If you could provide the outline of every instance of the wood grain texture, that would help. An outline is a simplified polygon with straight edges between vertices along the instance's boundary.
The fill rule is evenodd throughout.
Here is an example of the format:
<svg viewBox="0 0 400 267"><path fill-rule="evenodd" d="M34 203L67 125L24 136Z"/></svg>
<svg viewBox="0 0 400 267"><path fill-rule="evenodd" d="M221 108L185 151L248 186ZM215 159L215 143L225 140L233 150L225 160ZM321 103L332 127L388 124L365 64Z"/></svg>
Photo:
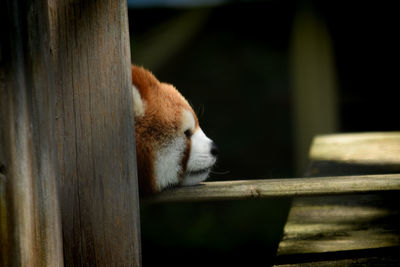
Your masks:
<svg viewBox="0 0 400 267"><path fill-rule="evenodd" d="M292 263L284 266L338 266L349 265L374 266L379 263L384 265L397 266L400 262L397 251L400 247L400 210L398 206L399 197L397 193L380 191L374 194L338 196L323 196L315 198L294 198L277 254L279 264ZM324 135L316 137L310 150L310 164L306 176L323 176L330 181L332 175L346 175L357 174L361 175L400 172L400 132L389 132L387 133L371 133Z"/></svg>
<svg viewBox="0 0 400 267"><path fill-rule="evenodd" d="M306 172L305 176L313 176L367 174L394 173L400 173L400 132L373 132L371 133L354 133L334 135L324 135L318 136L314 139L309 153L310 163Z"/></svg>
<svg viewBox="0 0 400 267"><path fill-rule="evenodd" d="M347 163L364 164L373 165L377 164L382 165L400 165L400 132L371 132L369 133L355 133L335 135L324 135L315 137L309 153L310 160L317 161L317 160L343 162Z"/></svg>
<svg viewBox="0 0 400 267"><path fill-rule="evenodd" d="M1 114L0 123L4 161L0 183L1 198L0 211L1 224L0 231L0 266L63 266L61 230L61 224L55 178L57 174L56 149L54 120L55 98L49 53L49 30L46 1L2 1L0 5L3 30L1 40L0 65L0 104Z"/></svg>
<svg viewBox="0 0 400 267"><path fill-rule="evenodd" d="M133 105L131 88L130 51L126 1L121 0L91 1L65 0L58 1L49 0L49 8L51 31L51 51L54 64L57 99L56 104L58 159L60 175L58 179L61 203L65 265L70 266L140 266L140 237L138 191L137 187Z"/></svg>
<svg viewBox="0 0 400 267"><path fill-rule="evenodd" d="M388 247L396 247L400 246L400 211L394 204L396 199L393 195L384 197L373 195L355 196L344 196L312 198L313 199L305 198L297 199L293 204L286 224L284 230L284 236L279 246L278 255L321 253L342 251L374 249Z"/></svg>
<svg viewBox="0 0 400 267"><path fill-rule="evenodd" d="M197 186L176 188L159 194L147 200L149 202L161 202L200 201L222 200L258 198L283 197L309 196L363 193L381 191L389 191L400 190L400 174L392 175L373 175L351 176L311 178L276 179L254 180L231 181L221 182L206 182Z"/></svg>

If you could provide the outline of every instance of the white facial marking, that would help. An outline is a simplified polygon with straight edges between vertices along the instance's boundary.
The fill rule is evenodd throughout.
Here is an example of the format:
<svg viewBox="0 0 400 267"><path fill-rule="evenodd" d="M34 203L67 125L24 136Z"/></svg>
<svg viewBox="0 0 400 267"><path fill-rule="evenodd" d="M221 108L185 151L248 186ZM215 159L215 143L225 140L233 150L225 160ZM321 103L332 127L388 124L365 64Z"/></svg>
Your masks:
<svg viewBox="0 0 400 267"><path fill-rule="evenodd" d="M189 111L185 109L182 113L182 127L183 131L188 130L193 130L195 127L195 122L193 114Z"/></svg>
<svg viewBox="0 0 400 267"><path fill-rule="evenodd" d="M157 190L161 191L167 187L178 184L181 181L181 184L185 186L194 185L206 180L212 168L216 161L216 157L211 154L212 144L213 144L212 140L208 138L200 128L195 129L195 119L193 113L187 110L182 111L181 134L168 143L163 145L156 150L155 157L155 178ZM190 152L186 167L186 171L183 176L183 180L179 180L182 172L182 161L187 145L187 138L183 132L187 130L190 130L192 134L190 137Z"/></svg>
<svg viewBox="0 0 400 267"><path fill-rule="evenodd" d="M145 103L144 103L138 90L135 86L136 85L132 85L133 97L133 102L134 116L136 117L143 116L145 112Z"/></svg>
<svg viewBox="0 0 400 267"><path fill-rule="evenodd" d="M207 178L212 167L216 161L216 157L211 154L212 140L208 138L200 128L198 128L191 137L191 148L185 176L182 183L184 185L192 185L197 184L203 181Z"/></svg>
<svg viewBox="0 0 400 267"><path fill-rule="evenodd" d="M179 176L178 176L181 171L181 162L184 151L186 147L186 142L184 137L177 137L168 144L164 145L156 151L155 160L155 178L157 190L161 190L171 185L179 184Z"/></svg>

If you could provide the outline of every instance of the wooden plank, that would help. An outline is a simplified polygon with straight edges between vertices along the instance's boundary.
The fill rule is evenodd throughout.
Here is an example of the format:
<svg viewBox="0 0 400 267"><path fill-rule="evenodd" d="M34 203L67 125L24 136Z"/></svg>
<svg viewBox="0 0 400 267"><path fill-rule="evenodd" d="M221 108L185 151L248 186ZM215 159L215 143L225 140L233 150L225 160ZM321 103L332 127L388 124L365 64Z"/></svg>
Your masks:
<svg viewBox="0 0 400 267"><path fill-rule="evenodd" d="M138 191L137 184L134 125L131 83L131 65L126 0L87 1L69 0L49 0L49 8L51 31L50 50L54 64L57 100L56 104L59 180L63 232L65 265L70 266L140 266L140 235Z"/></svg>
<svg viewBox="0 0 400 267"><path fill-rule="evenodd" d="M316 198L295 198L293 202L277 253L280 264L291 263L291 265L308 266L341 266L340 264L359 264L372 265L378 258L383 262L399 264L400 260L392 251L400 247L400 210L397 204L399 200L397 194L379 192L379 194L336 196L323 196ZM310 150L310 163L306 176L326 176L327 180L333 175L343 175L400 172L400 166L400 132L389 132L387 133L371 133L349 134L325 135L316 137Z"/></svg>
<svg viewBox="0 0 400 267"><path fill-rule="evenodd" d="M376 194L337 196L323 196L315 198L296 198L292 204L282 239L278 247L277 260L280 264L295 263L301 266L313 263L317 266L341 266L334 263L345 262L349 260L356 262L363 260L373 265L374 259L389 259L389 262L399 264L400 258L393 257L392 251L400 249L400 210L397 205L399 199L396 193L387 193L385 194Z"/></svg>
<svg viewBox="0 0 400 267"><path fill-rule="evenodd" d="M309 178L277 179L255 180L228 181L222 182L209 182L203 183L197 186L176 188L171 190L166 191L151 198L147 202L167 202L198 201L224 200L258 198L283 197L308 196L313 196L329 194L331 195L344 194L363 193L381 191L387 191L400 190L400 174L395 174L391 175L373 175Z"/></svg>
<svg viewBox="0 0 400 267"><path fill-rule="evenodd" d="M326 198L327 197L313 198L301 198L294 202L291 209L287 223L284 229L284 236L279 246L278 251L279 256L285 255L315 253L321 253L341 251L373 249L385 247L395 247L400 246L400 211L394 205L396 198L392 196L384 198L374 195L365 195L361 196L357 196L357 202L354 202L354 196L345 196Z"/></svg>
<svg viewBox="0 0 400 267"><path fill-rule="evenodd" d="M55 178L57 174L56 150L54 119L55 101L54 88L51 78L52 74L48 39L49 32L47 3L43 1L9 1L0 2L0 13L2 29L0 49L0 129L2 138L0 148L4 157L0 156L4 164L1 171L4 175L0 174L0 216L1 220L0 235L0 266L63 266L61 230L61 224Z"/></svg>
<svg viewBox="0 0 400 267"><path fill-rule="evenodd" d="M362 174L396 173L400 173L400 132L372 132L370 133L356 133L317 136L313 141L309 154L311 162L305 176L343 175Z"/></svg>
<svg viewBox="0 0 400 267"><path fill-rule="evenodd" d="M319 160L363 164L396 165L400 165L400 132L370 132L368 133L354 133L335 135L324 135L315 137L309 153L310 159L314 161Z"/></svg>

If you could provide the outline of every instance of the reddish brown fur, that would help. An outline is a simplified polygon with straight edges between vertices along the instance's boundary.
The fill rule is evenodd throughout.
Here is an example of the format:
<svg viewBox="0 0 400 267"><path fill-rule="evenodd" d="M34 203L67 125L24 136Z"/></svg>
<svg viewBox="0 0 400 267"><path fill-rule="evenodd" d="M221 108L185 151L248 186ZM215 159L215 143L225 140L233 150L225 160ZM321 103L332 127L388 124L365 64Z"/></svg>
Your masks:
<svg viewBox="0 0 400 267"><path fill-rule="evenodd" d="M183 177L183 173L186 171L186 167L189 159L191 146L191 143L189 139L187 139L186 142L186 148L183 155L181 162L182 169L182 173L180 175L180 179L184 178ZM183 180L179 181L182 182L182 181Z"/></svg>
<svg viewBox="0 0 400 267"><path fill-rule="evenodd" d="M138 90L145 105L145 112L143 116L135 117L135 127L139 185L141 196L157 192L154 175L154 158L155 150L167 143L170 139L178 134L181 126L182 116L183 109L189 110L194 115L196 126L198 128L198 121L193 110L184 97L171 85L159 82L152 73L141 67L132 65L132 81ZM188 159L189 151L185 151L184 158L181 160L185 167Z"/></svg>

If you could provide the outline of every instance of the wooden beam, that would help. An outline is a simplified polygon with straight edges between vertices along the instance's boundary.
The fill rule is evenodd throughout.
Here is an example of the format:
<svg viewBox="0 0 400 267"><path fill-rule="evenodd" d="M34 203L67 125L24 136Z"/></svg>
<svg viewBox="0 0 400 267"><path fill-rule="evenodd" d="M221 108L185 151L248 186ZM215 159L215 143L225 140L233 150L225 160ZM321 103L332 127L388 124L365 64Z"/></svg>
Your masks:
<svg viewBox="0 0 400 267"><path fill-rule="evenodd" d="M136 171L135 143L130 50L126 0L85 1L73 0L48 0L51 7L48 11L50 15L49 24L51 25L50 50L54 66L57 98L56 116L59 175L58 179L60 196L63 232L65 265L70 266L140 266L140 230L138 190Z"/></svg>
<svg viewBox="0 0 400 267"><path fill-rule="evenodd" d="M381 191L389 191L400 190L400 174L391 174L389 175L376 175L346 176L315 178L272 179L260 180L245 180L237 181L209 182L203 183L197 186L187 187L182 187L169 190L148 199L147 202L151 203L164 202L183 202L224 200L269 198L276 197L288 197L307 196L348 194L363 193Z"/></svg>

